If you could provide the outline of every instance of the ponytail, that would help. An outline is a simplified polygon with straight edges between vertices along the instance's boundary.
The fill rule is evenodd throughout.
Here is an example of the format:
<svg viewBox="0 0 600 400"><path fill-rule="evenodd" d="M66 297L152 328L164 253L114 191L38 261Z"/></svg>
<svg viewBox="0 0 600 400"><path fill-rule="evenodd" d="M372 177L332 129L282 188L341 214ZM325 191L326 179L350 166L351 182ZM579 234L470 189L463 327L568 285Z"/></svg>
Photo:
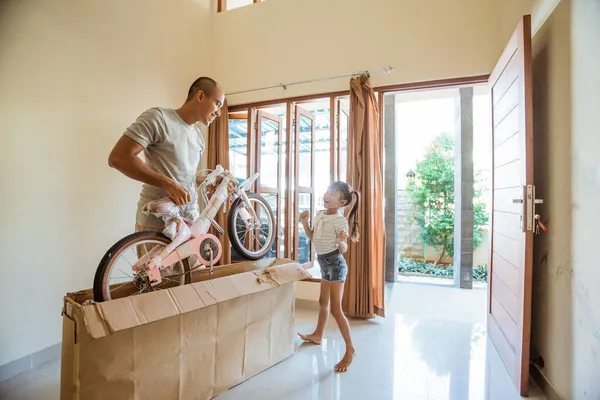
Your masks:
<svg viewBox="0 0 600 400"><path fill-rule="evenodd" d="M341 199L345 201L344 208L344 214L347 218L350 229L349 237L354 242L358 242L360 237L359 230L359 211L361 198L360 193L352 188L352 186L345 182L341 181L337 181L332 183L331 183L328 190L334 190L340 192ZM351 207L350 211L346 213L346 211L350 205Z"/></svg>
<svg viewBox="0 0 600 400"><path fill-rule="evenodd" d="M359 229L359 212L360 194L355 189L352 193L353 200L353 204L350 212L348 216L349 225L351 225L350 232L350 239L354 242L358 242L360 238Z"/></svg>

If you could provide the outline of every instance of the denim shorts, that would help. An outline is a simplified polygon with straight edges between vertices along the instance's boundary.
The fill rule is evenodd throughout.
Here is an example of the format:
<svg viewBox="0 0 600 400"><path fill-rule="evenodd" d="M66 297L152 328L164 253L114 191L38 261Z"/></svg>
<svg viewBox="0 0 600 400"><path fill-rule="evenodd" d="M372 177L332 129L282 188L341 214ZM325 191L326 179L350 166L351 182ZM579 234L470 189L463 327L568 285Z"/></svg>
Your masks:
<svg viewBox="0 0 600 400"><path fill-rule="evenodd" d="M332 251L334 252L316 256L320 266L322 279L331 282L344 282L346 279L348 268L345 260L342 254L339 250Z"/></svg>

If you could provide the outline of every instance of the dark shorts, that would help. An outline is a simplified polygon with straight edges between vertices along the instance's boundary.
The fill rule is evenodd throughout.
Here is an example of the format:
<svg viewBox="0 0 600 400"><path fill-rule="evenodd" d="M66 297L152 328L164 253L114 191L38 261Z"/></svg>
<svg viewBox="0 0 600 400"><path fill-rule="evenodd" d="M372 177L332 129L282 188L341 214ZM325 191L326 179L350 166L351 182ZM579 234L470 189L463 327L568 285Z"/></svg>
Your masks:
<svg viewBox="0 0 600 400"><path fill-rule="evenodd" d="M337 250L333 251L333 252L317 256L317 259L320 266L322 279L331 282L345 282L348 270L346 262L341 252Z"/></svg>

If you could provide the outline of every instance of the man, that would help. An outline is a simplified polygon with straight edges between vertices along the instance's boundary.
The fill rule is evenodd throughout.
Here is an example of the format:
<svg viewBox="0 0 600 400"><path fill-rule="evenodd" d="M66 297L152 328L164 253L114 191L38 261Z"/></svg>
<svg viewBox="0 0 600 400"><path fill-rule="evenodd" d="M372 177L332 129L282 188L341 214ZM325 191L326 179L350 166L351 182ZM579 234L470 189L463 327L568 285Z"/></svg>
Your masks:
<svg viewBox="0 0 600 400"><path fill-rule="evenodd" d="M205 145L200 131L195 124L199 122L207 126L219 116L224 100L224 92L212 78L200 77L191 85L185 102L179 109L152 108L141 114L138 118L125 132L111 151L109 158L109 165L131 178L144 183L140 195L137 207L136 224L136 231L162 231L165 223L153 215L142 213L143 206L150 201L169 196L178 205L197 204L196 188L199 183L196 179L197 168L205 149ZM185 217L192 219L197 218L197 211L190 207L190 214ZM145 164L138 156L142 150L146 160Z"/></svg>

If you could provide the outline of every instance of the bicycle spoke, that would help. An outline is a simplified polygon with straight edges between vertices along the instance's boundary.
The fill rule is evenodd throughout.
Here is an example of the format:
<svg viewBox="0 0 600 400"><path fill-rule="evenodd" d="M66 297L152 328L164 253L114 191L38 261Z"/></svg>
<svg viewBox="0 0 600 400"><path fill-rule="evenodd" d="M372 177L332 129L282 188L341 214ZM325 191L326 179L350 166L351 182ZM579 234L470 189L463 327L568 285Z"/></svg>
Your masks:
<svg viewBox="0 0 600 400"><path fill-rule="evenodd" d="M243 235L242 239L246 239L246 238L248 234L251 230L250 229L246 229L246 233Z"/></svg>
<svg viewBox="0 0 600 400"><path fill-rule="evenodd" d="M119 276L117 277L111 277L110 279L114 280L123 279L132 278L129 276Z"/></svg>
<svg viewBox="0 0 600 400"><path fill-rule="evenodd" d="M111 288L110 291L114 291L119 289L124 286L127 285L131 284L133 282L126 282L120 285L115 288Z"/></svg>
<svg viewBox="0 0 600 400"><path fill-rule="evenodd" d="M132 279L134 278L130 275L129 275L121 269L119 267L119 271L126 275L128 277Z"/></svg>
<svg viewBox="0 0 600 400"><path fill-rule="evenodd" d="M122 257L125 258L125 259L129 264L131 267L133 271L133 268L134 270L133 265L126 256L125 253L126 252L123 252Z"/></svg>
<svg viewBox="0 0 600 400"><path fill-rule="evenodd" d="M257 238L253 231L252 230L251 236L251 240L257 243L260 243Z"/></svg>

